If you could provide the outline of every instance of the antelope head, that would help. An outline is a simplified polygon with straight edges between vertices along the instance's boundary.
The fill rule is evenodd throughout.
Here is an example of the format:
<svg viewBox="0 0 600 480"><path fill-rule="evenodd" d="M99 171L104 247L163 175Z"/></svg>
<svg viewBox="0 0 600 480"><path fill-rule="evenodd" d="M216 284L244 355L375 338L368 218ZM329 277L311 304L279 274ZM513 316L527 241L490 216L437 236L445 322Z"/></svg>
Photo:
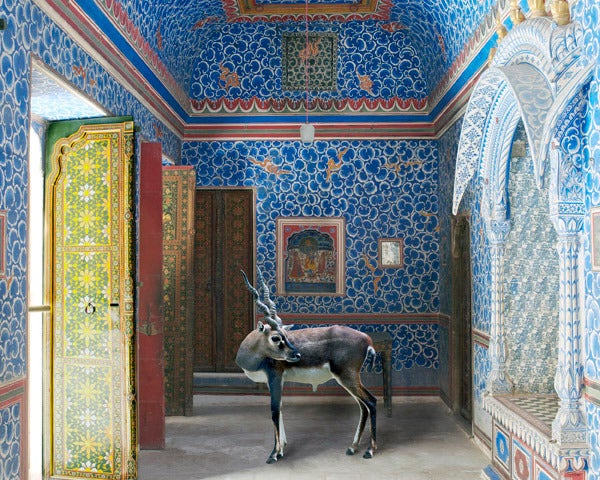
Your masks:
<svg viewBox="0 0 600 480"><path fill-rule="evenodd" d="M300 361L301 355L290 341L286 330L288 327L284 326L279 316L277 315L275 303L271 300L267 286L259 268L257 274L257 280L263 293L264 301L260 298L259 291L253 286L250 283L245 272L241 272L248 289L253 295L257 306L264 315L264 323L259 321L253 337L255 342L254 349L254 353L276 360L280 360L294 363Z"/></svg>

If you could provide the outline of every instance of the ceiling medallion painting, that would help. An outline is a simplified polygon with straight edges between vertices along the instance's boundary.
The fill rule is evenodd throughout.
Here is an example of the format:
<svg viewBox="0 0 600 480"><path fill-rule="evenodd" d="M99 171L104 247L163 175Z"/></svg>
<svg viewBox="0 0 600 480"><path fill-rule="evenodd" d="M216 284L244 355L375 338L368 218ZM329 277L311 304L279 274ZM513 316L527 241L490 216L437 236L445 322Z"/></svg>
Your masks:
<svg viewBox="0 0 600 480"><path fill-rule="evenodd" d="M229 21L280 21L298 20L304 17L306 7L305 0L223 0L223 6ZM378 20L389 20L391 10L393 6L392 0L308 0L308 15L311 20L317 19L322 20L337 21L361 19Z"/></svg>
<svg viewBox="0 0 600 480"><path fill-rule="evenodd" d="M307 88L316 91L337 91L337 47L338 39L336 33L314 33L306 34L302 32L288 32L283 34L282 42L283 68L282 88L286 91L303 91ZM305 74L305 61L307 70Z"/></svg>

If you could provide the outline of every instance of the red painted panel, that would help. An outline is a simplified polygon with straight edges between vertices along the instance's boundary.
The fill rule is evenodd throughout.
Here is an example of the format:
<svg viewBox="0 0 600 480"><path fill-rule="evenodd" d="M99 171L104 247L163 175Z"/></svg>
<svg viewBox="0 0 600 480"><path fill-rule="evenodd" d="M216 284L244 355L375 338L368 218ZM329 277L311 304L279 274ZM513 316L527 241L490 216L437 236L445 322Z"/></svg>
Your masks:
<svg viewBox="0 0 600 480"><path fill-rule="evenodd" d="M138 341L139 435L140 449L163 449L165 445L165 420L163 334L162 269L162 151L160 143L142 143L141 151L139 200L138 253Z"/></svg>

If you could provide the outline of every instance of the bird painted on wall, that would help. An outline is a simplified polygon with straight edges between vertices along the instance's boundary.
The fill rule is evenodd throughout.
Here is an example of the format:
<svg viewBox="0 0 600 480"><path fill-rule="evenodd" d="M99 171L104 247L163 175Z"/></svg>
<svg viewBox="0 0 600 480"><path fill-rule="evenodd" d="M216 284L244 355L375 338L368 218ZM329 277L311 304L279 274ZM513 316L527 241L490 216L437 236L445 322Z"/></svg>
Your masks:
<svg viewBox="0 0 600 480"><path fill-rule="evenodd" d="M331 157L328 159L327 168L327 173L326 180L329 182L334 171L338 171L342 168L343 164L343 156L348 152L349 148L345 148L337 153L337 157L338 161Z"/></svg>
<svg viewBox="0 0 600 480"><path fill-rule="evenodd" d="M223 83L223 88L228 92L231 87L240 87L240 82L238 74L225 66L221 62L220 67L221 73L219 79L219 84Z"/></svg>
<svg viewBox="0 0 600 480"><path fill-rule="evenodd" d="M191 28L191 30L195 30L201 28L207 24L210 23L219 21L221 19L217 16L209 16L196 22Z"/></svg>
<svg viewBox="0 0 600 480"><path fill-rule="evenodd" d="M386 31L390 33L393 33L403 29L406 29L407 27L399 22L389 22L381 24L381 28Z"/></svg>
<svg viewBox="0 0 600 480"><path fill-rule="evenodd" d="M423 161L418 161L414 160L416 161L410 161L404 162L400 161L393 163L389 162L384 164L383 167L389 169L394 170L396 174L399 174L400 170L402 167L421 166L423 163Z"/></svg>
<svg viewBox="0 0 600 480"><path fill-rule="evenodd" d="M291 171L281 168L273 163L272 157L267 156L264 160L260 161L253 157L248 157L248 160L252 163L262 168L267 172L276 175L289 174L293 173Z"/></svg>
<svg viewBox="0 0 600 480"><path fill-rule="evenodd" d="M356 73L359 80L360 89L365 91L371 95L374 95L372 88L373 88L373 82L370 76L368 75L360 75L357 70Z"/></svg>
<svg viewBox="0 0 600 480"><path fill-rule="evenodd" d="M375 275L376 270L380 269L379 268L378 264L375 260L375 265L372 264L372 259L365 254L362 255L362 256L366 266L371 272L373 276L374 294L377 294L380 280L383 278L383 274Z"/></svg>

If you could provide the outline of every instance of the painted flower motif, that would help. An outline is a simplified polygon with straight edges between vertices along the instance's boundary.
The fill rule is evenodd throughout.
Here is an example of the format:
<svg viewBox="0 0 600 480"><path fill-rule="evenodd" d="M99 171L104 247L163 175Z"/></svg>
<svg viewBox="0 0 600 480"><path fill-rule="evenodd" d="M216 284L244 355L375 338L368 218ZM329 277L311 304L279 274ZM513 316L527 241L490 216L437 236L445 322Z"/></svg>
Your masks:
<svg viewBox="0 0 600 480"><path fill-rule="evenodd" d="M75 390L75 393L79 396L81 400L88 402L95 400L100 396L102 392L89 378L85 378L84 380L80 382L78 386Z"/></svg>
<svg viewBox="0 0 600 480"><path fill-rule="evenodd" d="M87 246L94 245L96 242L94 238L89 236L90 235L87 235L81 239L82 244Z"/></svg>
<svg viewBox="0 0 600 480"><path fill-rule="evenodd" d="M89 264L85 264L85 265L76 278L79 283L85 288L88 289L93 285L93 283L97 281L97 277L95 273L90 270Z"/></svg>
<svg viewBox="0 0 600 480"><path fill-rule="evenodd" d="M98 470L96 464L89 460L87 461L82 463L80 468L79 469L79 470L87 472L97 472Z"/></svg>
<svg viewBox="0 0 600 480"><path fill-rule="evenodd" d="M93 157L90 157L86 151L85 157L76 168L83 175L87 178L93 171L95 167L95 162ZM86 144L86 148L88 147Z"/></svg>
<svg viewBox="0 0 600 480"><path fill-rule="evenodd" d="M78 324L76 332L83 341L88 345L90 344L97 335L97 331L94 327L93 323L86 319ZM86 352L88 355L92 352Z"/></svg>
<svg viewBox="0 0 600 480"><path fill-rule="evenodd" d="M79 417L82 424L88 428L95 424L97 420L97 417L94 411L93 411L88 408L81 412L80 416Z"/></svg>
<svg viewBox="0 0 600 480"><path fill-rule="evenodd" d="M86 203L90 201L95 194L96 193L93 186L86 183L85 185L81 186L79 191L78 194L81 200L82 200Z"/></svg>
<svg viewBox="0 0 600 480"><path fill-rule="evenodd" d="M80 214L79 219L79 224L86 230L92 227L98 218L95 211L90 209L87 205Z"/></svg>

